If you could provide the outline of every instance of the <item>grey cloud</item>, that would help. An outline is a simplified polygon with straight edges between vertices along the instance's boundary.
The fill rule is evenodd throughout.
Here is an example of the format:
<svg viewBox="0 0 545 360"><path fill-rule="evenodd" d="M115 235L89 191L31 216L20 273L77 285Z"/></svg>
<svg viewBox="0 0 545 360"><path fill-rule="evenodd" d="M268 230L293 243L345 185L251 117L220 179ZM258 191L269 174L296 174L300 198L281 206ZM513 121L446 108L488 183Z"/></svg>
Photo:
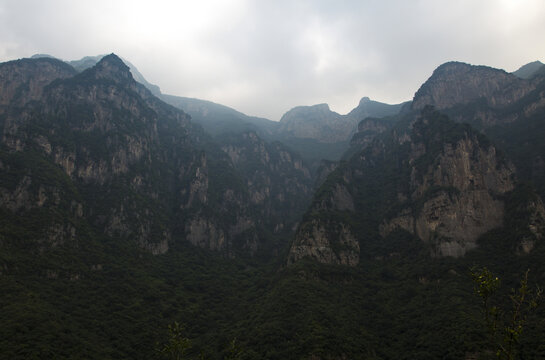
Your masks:
<svg viewBox="0 0 545 360"><path fill-rule="evenodd" d="M545 33L545 4L540 0L517 1L439 1L433 0L407 1L304 1L271 0L257 1L241 0L226 2L210 0L197 3L156 1L154 8L149 2L129 1L97 1L89 2L53 0L47 2L26 0L12 1L0 0L0 60L4 61L37 53L48 53L66 59L76 59L88 55L115 52L133 62L149 81L158 84L166 93L203 98L234 107L249 114L277 119L292 106L328 102L334 110L345 114L364 96L390 103L408 100L438 65L446 61L455 60L488 65L512 71L526 62L545 59L545 48L539 45Z"/></svg>

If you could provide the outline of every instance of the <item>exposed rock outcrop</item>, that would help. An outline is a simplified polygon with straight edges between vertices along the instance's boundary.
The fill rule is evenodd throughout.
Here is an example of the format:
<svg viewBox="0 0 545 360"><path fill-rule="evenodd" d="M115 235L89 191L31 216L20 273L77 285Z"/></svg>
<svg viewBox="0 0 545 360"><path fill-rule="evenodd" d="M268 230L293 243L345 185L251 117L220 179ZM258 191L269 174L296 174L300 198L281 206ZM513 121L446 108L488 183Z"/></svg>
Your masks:
<svg viewBox="0 0 545 360"><path fill-rule="evenodd" d="M326 224L314 220L299 228L294 244L291 249L288 260L288 265L306 257L310 257L322 263L344 265L355 266L359 263L360 249L358 242L348 226L342 223Z"/></svg>
<svg viewBox="0 0 545 360"><path fill-rule="evenodd" d="M459 62L448 62L438 67L431 76L420 88L415 94L412 105L412 109L421 110L428 104L438 109L446 109L457 105L466 104L480 100L485 101L488 106L494 108L509 105L520 99L535 88L535 84L519 78L514 75L501 70L483 66L475 66Z"/></svg>
<svg viewBox="0 0 545 360"><path fill-rule="evenodd" d="M37 59L25 59L7 62L0 64L0 115L6 106L12 107L21 107L31 101L40 99L43 93L44 88L56 79L65 79L74 76L76 72L72 67L59 60L48 58L41 58Z"/></svg>
<svg viewBox="0 0 545 360"><path fill-rule="evenodd" d="M250 200L245 186L240 183L233 165L199 128L193 126L185 113L161 101L142 85L133 79L130 69L116 55L110 54L80 73L63 62L48 58L27 59L0 65L0 75L7 80L0 85L0 107L5 105L6 113L1 118L2 146L7 152L0 152L2 176L9 180L9 186L0 186L0 206L22 216L37 207L56 206L54 214L60 218L67 204L76 203L70 216L87 224L86 231L79 231L77 226L66 226L60 221L51 221L51 227L36 230L47 234L40 242L52 245L69 243L91 229L99 235L114 239L126 239L154 254L166 253L173 241L189 241L193 244L233 255L238 252L255 253L258 243ZM47 211L32 214L40 224ZM71 189L71 193L62 193L61 188ZM18 156L20 169L14 167ZM39 162L31 167L31 158ZM304 174L305 168L299 163L299 167Z"/></svg>
<svg viewBox="0 0 545 360"><path fill-rule="evenodd" d="M244 133L225 136L220 140L222 150L227 154L245 183L249 193L249 198L258 223L274 233L287 232L302 214L312 194L312 180L310 171L299 156L282 144L277 142L269 143L263 140L255 132L244 132Z"/></svg>
<svg viewBox="0 0 545 360"><path fill-rule="evenodd" d="M356 248L349 239L353 239L360 250L362 242L379 240L366 238L376 231L387 241L390 234L399 229L409 232L428 245L433 256L446 256L459 257L477 246L477 239L489 230L500 227L504 224L505 210L505 195L515 188L514 168L486 138L468 126L457 124L431 108L426 108L418 118L406 130L398 127L386 135L374 140L371 144L334 172L318 192L307 215L308 220L302 223L290 251L290 263L307 256L322 262L356 264L359 257L355 257ZM347 223L359 225L357 240L345 235L347 230ZM351 259L346 261L346 245L350 248Z"/></svg>

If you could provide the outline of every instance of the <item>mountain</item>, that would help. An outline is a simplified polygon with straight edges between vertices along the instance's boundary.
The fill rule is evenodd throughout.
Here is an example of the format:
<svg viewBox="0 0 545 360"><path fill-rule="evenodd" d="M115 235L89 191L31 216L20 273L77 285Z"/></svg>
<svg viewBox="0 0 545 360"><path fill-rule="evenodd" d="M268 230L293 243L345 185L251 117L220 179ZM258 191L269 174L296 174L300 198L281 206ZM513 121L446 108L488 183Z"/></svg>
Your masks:
<svg viewBox="0 0 545 360"><path fill-rule="evenodd" d="M175 96L161 93L160 87L147 81L137 68L126 59L122 59L125 64L129 67L132 75L137 82L143 85L155 95L167 103L180 109L190 115L193 121L203 127L205 131L214 136L227 132L234 132L238 133L246 131L256 131L262 136L269 137L276 128L278 123L267 119L248 116L229 107L204 100ZM96 65L105 55L98 55L96 56L86 56L79 60L73 60L65 62L74 68L77 72L81 72ZM31 58L54 58L52 55L36 54Z"/></svg>
<svg viewBox="0 0 545 360"><path fill-rule="evenodd" d="M232 322L233 310L237 317L247 302L231 296L218 302L218 297L233 292L239 296L254 288L255 272L262 274L267 263L284 253L288 238L311 196L312 178L301 158L280 143L268 143L252 132L232 135L217 143L182 111L163 102L135 80L129 67L113 53L80 72L58 59L39 57L0 64L1 93L0 132L0 285L5 290L0 297L1 316L0 357L68 357L84 352L88 358L150 358L172 319L186 311L202 313L204 327L194 333L215 337L227 328L219 324L215 333L205 330L211 321ZM135 323L129 318L140 319L143 338L121 335L131 333ZM166 304L162 292L169 288L176 293ZM29 292L40 295L31 304L24 301ZM174 305L171 301L187 304L192 303L203 309ZM114 303L120 312L109 313ZM51 311L63 315L50 318ZM19 325L26 327L22 333L17 330Z"/></svg>
<svg viewBox="0 0 545 360"><path fill-rule="evenodd" d="M545 196L543 159L545 159L545 150L538 139L545 129L541 121L545 107L544 93L545 85L545 74L537 75L530 79L523 79L497 69L460 63L446 63L435 70L432 76L421 87L415 95L413 102L413 109L419 109L428 104L435 106L454 120L461 123L468 123L485 134L504 151L514 163L522 178L532 182L542 197Z"/></svg>
<svg viewBox="0 0 545 360"><path fill-rule="evenodd" d="M133 243L154 253L165 253L176 238L183 238L196 245L232 254L239 250L251 253L256 252L258 240L255 230L255 222L248 210L248 194L226 154L209 142L202 130L193 126L185 113L164 103L135 81L128 67L116 55L108 55L86 71L64 79L60 77L34 92L42 95L26 107L9 107L3 120L3 141L5 161L10 163L20 156L29 156L49 167L58 168L55 175L65 180L74 193L65 200L78 209L78 216L98 234L115 238L130 239ZM19 173L13 175L9 166L3 169L4 176L12 179L5 191L3 207L12 202L16 194L23 193L28 202L17 205L15 209L40 208L46 199L55 199L61 190L57 186L43 188L39 181L31 186L28 177L32 170L32 163L19 160ZM74 227L51 224L40 230L47 233L55 230L58 238L74 238ZM60 68L66 67L59 61L48 59L28 60L38 64L54 62ZM34 82L22 77L22 88ZM19 98L11 102L25 104L29 101ZM29 61L24 60L14 65L20 67Z"/></svg>
<svg viewBox="0 0 545 360"><path fill-rule="evenodd" d="M50 58L43 58L38 61L27 59L12 61L0 64L0 101L1 111L5 111L9 107L22 107L29 102L40 98L46 85L59 78L66 78L74 76L76 72L73 68L63 63Z"/></svg>
<svg viewBox="0 0 545 360"><path fill-rule="evenodd" d="M542 200L542 130L544 84L539 76L525 80L499 70L458 63L443 64L421 88L412 102L390 113L391 106L364 99L352 113L354 136L329 144L315 138L301 138L277 131L283 124L272 126L223 106L199 100L170 97L203 118L194 122L188 113L168 104L136 80L135 72L113 53L80 71L58 59L39 57L0 64L0 289L0 358L32 358L147 359L162 356L158 351L178 338L191 345L184 354L191 358L223 359L237 354L244 359L473 359L487 356L490 343L468 269L485 266L500 277L504 286L496 295L509 299L509 289L519 287L520 275L530 268L530 282L545 282L545 210ZM542 341L544 308L529 312L518 348L524 358L542 358L545 354ZM323 105L296 109L288 120L294 130L319 118L335 136L349 115L338 115ZM338 146L337 158L351 144L341 161L305 161ZM211 137L197 122L206 123L215 132ZM308 151L302 155L291 149L297 146Z"/></svg>
<svg viewBox="0 0 545 360"><path fill-rule="evenodd" d="M129 67L132 75L135 80L150 90L155 96L159 96L161 93L160 88L156 85L149 83L133 64L126 60L127 59L122 59L125 64ZM92 67L98 63L105 55L98 55L96 56L86 56L79 60L66 61L67 63L74 67L78 72L85 70Z"/></svg>
<svg viewBox="0 0 545 360"><path fill-rule="evenodd" d="M512 73L512 74L520 78L525 79L529 79L535 76L541 72L542 74L544 69L545 64L544 64L539 61L535 61L522 66L517 70Z"/></svg>
<svg viewBox="0 0 545 360"><path fill-rule="evenodd" d="M360 122L344 161L331 170L316 193L296 232L286 262L294 283L296 277L305 278L307 298L319 298L319 292L351 294L351 300L337 305L337 309L350 308L349 315L332 316L333 321L343 318L343 323L336 323L339 328L350 327L351 318L360 313L349 334L356 332L357 323L382 322L382 316L369 315L376 310L404 320L383 323L372 330L368 327L369 341L366 348L370 358L399 358L400 351L385 352L384 343L390 349L400 346L414 358L478 358L487 350L485 344L469 350L465 341L457 341L458 354L437 346L444 341L434 337L434 332L457 334L467 321L458 322L463 315L446 315L442 320L431 314L443 303L445 313L472 307L463 298L464 287L455 285L473 265L486 264L505 275L526 268L538 269L537 282L544 282L540 257L544 250L545 209L542 203L544 178L541 164L544 154L539 137L543 132L544 79L538 74L530 79L521 79L502 70L454 62L439 66L417 92L410 107L397 115L379 119L368 118ZM533 350L542 349L533 332L519 352L528 351L527 357L540 358ZM430 302L420 296L421 286L434 286L439 291L428 294ZM413 348L414 342L400 340L410 331L410 339L421 338L420 350ZM305 301L305 296L292 291L292 302ZM533 321L540 321L545 315L541 310ZM353 283L364 282L367 293ZM277 296L275 302L288 301L285 297ZM432 316L438 321L425 325ZM457 287L448 296L450 286ZM472 331L467 327L468 340Z"/></svg>
<svg viewBox="0 0 545 360"><path fill-rule="evenodd" d="M280 123L281 125L279 131L284 137L307 138L316 140L325 143L336 143L346 141L352 136L359 121L367 117L382 117L395 114L400 111L402 104L394 105L390 105L370 100L368 97L363 97L356 108L344 116L330 110L328 104L322 104L311 106L301 106L292 109L282 116Z"/></svg>
<svg viewBox="0 0 545 360"><path fill-rule="evenodd" d="M345 151L349 148L350 139L356 131L359 122L368 117L382 117L397 114L404 104L390 105L370 100L368 97L363 97L356 108L346 115L341 115L330 110L328 104L320 104L312 106L301 106L293 108L282 116L275 138L289 146L300 153L309 161L317 162L323 159L336 161L340 159Z"/></svg>
<svg viewBox="0 0 545 360"><path fill-rule="evenodd" d="M65 62L73 67L77 72L81 72L96 65L105 55L98 55L96 56L86 56L79 60L75 60L65 61ZM133 64L126 59L122 59L125 64L130 68L133 78L138 82L143 85L155 95L158 96L161 94L160 88L156 85L149 83ZM30 57L33 59L44 58L48 58L57 59L50 55L46 54L36 54Z"/></svg>
<svg viewBox="0 0 545 360"><path fill-rule="evenodd" d="M194 122L199 124L210 134L215 137L227 133L243 133L249 131L256 132L261 137L268 139L275 133L278 123L267 119L249 116L223 105L204 100L162 94L160 98L166 102L188 113Z"/></svg>
<svg viewBox="0 0 545 360"><path fill-rule="evenodd" d="M450 62L439 66L415 94L412 104L412 109L418 110L427 105L431 105L441 110L461 105L466 105L483 101L487 107L496 108L505 106L520 99L535 88L535 84L498 69L482 66L477 66L456 62Z"/></svg>
<svg viewBox="0 0 545 360"><path fill-rule="evenodd" d="M302 158L280 142L266 142L253 132L245 132L245 133L225 135L217 140L220 147L229 157L234 167L246 182L248 188L252 212L256 215L257 223L262 225L262 229L268 229L274 233L289 237L293 231L293 227L299 220L308 205L314 189L312 175Z"/></svg>
<svg viewBox="0 0 545 360"><path fill-rule="evenodd" d="M325 263L357 265L361 256L378 256L366 252L368 244L378 241L387 241L390 234L403 230L419 238L428 248L431 256L462 256L469 250L477 246L477 239L487 231L504 225L506 203L500 199L515 188L514 169L497 151L487 139L466 125L459 125L427 106L416 120L411 120L411 129L398 127L383 136L377 137L371 144L332 173L314 197L312 205L305 216L306 220L300 226L290 252L289 264L308 256ZM542 203L538 202L530 206L537 208L539 219L543 218ZM541 238L542 229L534 237Z"/></svg>
<svg viewBox="0 0 545 360"><path fill-rule="evenodd" d="M328 104L297 107L287 112L279 122L247 115L229 107L204 100L163 94L158 86L148 82L135 66L123 58L124 63L128 65L134 79L147 88L156 96L167 103L189 114L193 122L202 126L206 132L215 137L228 133L242 134L249 131L268 141L280 141L302 155L306 161L315 163L313 167L322 159L333 160L338 160L348 147L350 138L355 132L358 123L368 117L380 118L385 116L397 114L406 103L394 105L385 104L371 100L367 97L362 98L358 106L345 115L340 115L329 110ZM67 61L76 71L80 72L93 66L102 59L103 55L87 56L79 60ZM37 54L32 58L54 58L49 55Z"/></svg>

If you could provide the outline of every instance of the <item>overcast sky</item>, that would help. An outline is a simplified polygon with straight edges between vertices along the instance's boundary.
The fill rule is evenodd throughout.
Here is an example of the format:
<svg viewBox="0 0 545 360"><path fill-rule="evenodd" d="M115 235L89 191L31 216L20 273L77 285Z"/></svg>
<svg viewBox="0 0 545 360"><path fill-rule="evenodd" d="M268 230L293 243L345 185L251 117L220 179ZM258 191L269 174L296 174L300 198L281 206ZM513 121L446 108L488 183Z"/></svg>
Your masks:
<svg viewBox="0 0 545 360"><path fill-rule="evenodd" d="M223 0L164 1L108 0L0 0L0 61L7 61L43 52L65 60L75 60L87 55L115 53L133 63L149 82L159 85L163 93L204 99L230 106L247 114L279 120L282 114L294 106L328 103L333 110L343 114L355 107L364 95L381 102L398 103L409 99L439 64L452 60L487 65L511 71L533 60L545 61L545 0L457 0L387 1Z"/></svg>

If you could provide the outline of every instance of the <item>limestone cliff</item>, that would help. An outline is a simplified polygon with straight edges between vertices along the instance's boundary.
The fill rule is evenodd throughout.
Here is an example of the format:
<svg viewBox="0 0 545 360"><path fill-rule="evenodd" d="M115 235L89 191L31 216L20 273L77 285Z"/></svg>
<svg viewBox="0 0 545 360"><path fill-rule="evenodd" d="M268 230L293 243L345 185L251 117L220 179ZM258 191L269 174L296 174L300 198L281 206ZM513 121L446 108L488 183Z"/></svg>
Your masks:
<svg viewBox="0 0 545 360"><path fill-rule="evenodd" d="M505 71L484 66L477 66L456 62L450 62L439 66L415 94L411 109L420 110L429 105L446 112L455 121L469 124L486 133L494 126L510 124L539 111L545 107L545 102L543 92L543 77L539 76L529 79L520 78Z"/></svg>
<svg viewBox="0 0 545 360"><path fill-rule="evenodd" d="M428 104L438 109L445 109L457 105L470 103L482 99L491 107L499 107L514 103L536 87L533 83L517 77L504 71L484 66L475 66L458 62L448 62L438 67L431 76L420 88L415 94L412 105L412 109L421 110Z"/></svg>
<svg viewBox="0 0 545 360"><path fill-rule="evenodd" d="M73 68L59 60L48 58L41 58L39 59L25 59L7 62L0 64L0 113L4 110L6 106L15 107L21 107L30 101L39 99L43 93L44 87L48 85L56 79L64 79L74 76L76 72Z"/></svg>
<svg viewBox="0 0 545 360"><path fill-rule="evenodd" d="M359 244L349 227L341 223L329 224L314 220L309 223L305 223L304 226L300 227L297 233L294 244L291 249L288 260L288 266L299 260L306 257L310 257L322 263L344 265L354 266L358 264L359 260L360 252Z"/></svg>
<svg viewBox="0 0 545 360"><path fill-rule="evenodd" d="M360 151L367 146L371 144L374 138L378 135L392 128L398 117L389 117L379 118L369 117L359 122L357 130L353 136L350 142L350 148L348 152L350 154Z"/></svg>
<svg viewBox="0 0 545 360"><path fill-rule="evenodd" d="M53 59L29 59L0 65L0 74L10 80L2 84L0 98L7 103L2 121L1 173L6 182L0 184L0 208L34 222L48 215L49 208L39 204L55 204L58 213L64 212L67 207L63 202L74 203L68 209L79 209L73 215L81 224L61 222L62 216L41 229L50 245L78 241L80 230L85 228L110 239L127 240L155 254L165 253L174 241L185 241L230 255L240 251L254 253L258 241L246 191L239 186L237 175L227 156L212 144L200 128L194 126L184 112L164 103L133 78L129 68L114 54L105 57L95 65L77 74L70 66ZM46 180L53 175L66 181L63 186L72 190L63 201L61 184ZM41 213L34 211L36 207L43 209ZM31 160L42 165L36 167Z"/></svg>
<svg viewBox="0 0 545 360"><path fill-rule="evenodd" d="M222 149L229 157L235 168L241 174L249 193L250 202L258 224L274 234L290 234L294 224L300 217L306 208L311 197L313 188L310 170L303 161L300 156L279 142L270 143L263 140L254 132L246 132L239 134L226 135L219 139Z"/></svg>
<svg viewBox="0 0 545 360"><path fill-rule="evenodd" d="M387 241L391 233L401 229L419 238L433 256L461 256L477 246L477 239L488 231L505 225L506 195L513 191L516 185L514 167L486 138L467 125L457 124L428 106L417 118L409 122L409 127L402 127L403 121L391 131L373 140L370 145L355 155L331 174L316 194L304 221L300 226L290 251L289 263L307 256L322 262L355 265L371 243ZM530 222L540 224L544 218L536 201L535 206L528 205L537 220ZM538 228L542 225L527 225L531 228ZM407 121L413 115L407 115ZM531 245L525 244L526 249Z"/></svg>
<svg viewBox="0 0 545 360"><path fill-rule="evenodd" d="M391 105L370 100L368 97L363 97L357 107L345 115L341 115L335 112L331 111L327 104L320 104L312 106L302 106L296 107L284 114L280 121L280 127L277 131L284 137L291 137L309 139L313 139L323 143L347 142L356 131L359 122L368 117L381 117L395 114L399 112L403 104Z"/></svg>
<svg viewBox="0 0 545 360"><path fill-rule="evenodd" d="M421 109L427 105L432 105L444 112L454 121L469 124L489 137L512 160L522 177L533 182L541 196L545 196L545 173L543 163L545 156L545 150L536 139L536 134L543 133L543 118L545 111L545 77L541 71L526 73L537 67L543 70L542 64L536 62L520 69L522 73L517 72L510 74L504 71L483 66L475 66L462 63L450 62L442 65L435 70L430 78L425 82L414 96L413 109Z"/></svg>

